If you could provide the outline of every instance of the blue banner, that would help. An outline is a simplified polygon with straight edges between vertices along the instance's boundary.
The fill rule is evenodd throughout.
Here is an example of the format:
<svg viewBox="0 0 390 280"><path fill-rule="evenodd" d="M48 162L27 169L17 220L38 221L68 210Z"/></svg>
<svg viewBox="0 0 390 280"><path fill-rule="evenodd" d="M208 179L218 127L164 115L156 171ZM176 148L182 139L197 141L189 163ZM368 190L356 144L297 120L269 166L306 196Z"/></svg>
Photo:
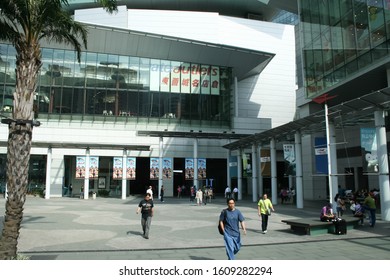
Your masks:
<svg viewBox="0 0 390 280"><path fill-rule="evenodd" d="M328 167L327 146L327 141L325 137L316 137L315 140L315 153L316 173L319 174L328 174Z"/></svg>
<svg viewBox="0 0 390 280"><path fill-rule="evenodd" d="M366 172L373 173L377 173L379 170L377 154L376 130L375 128L374 128L361 128L361 143L363 162L363 171Z"/></svg>
<svg viewBox="0 0 390 280"><path fill-rule="evenodd" d="M229 159L229 165L230 177L233 178L237 178L238 176L237 158L237 157L238 156L230 156Z"/></svg>

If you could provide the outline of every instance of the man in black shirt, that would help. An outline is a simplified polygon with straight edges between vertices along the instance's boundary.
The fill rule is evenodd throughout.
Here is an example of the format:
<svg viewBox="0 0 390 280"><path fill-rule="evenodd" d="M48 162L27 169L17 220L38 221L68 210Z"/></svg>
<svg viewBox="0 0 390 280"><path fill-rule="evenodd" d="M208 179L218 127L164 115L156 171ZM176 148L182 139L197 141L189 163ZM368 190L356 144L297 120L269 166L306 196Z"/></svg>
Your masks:
<svg viewBox="0 0 390 280"><path fill-rule="evenodd" d="M141 224L143 231L143 236L145 239L149 239L149 231L151 223L151 220L153 216L154 208L153 200L151 200L151 197L149 193L146 193L144 198L139 204L136 212L137 214L141 213Z"/></svg>

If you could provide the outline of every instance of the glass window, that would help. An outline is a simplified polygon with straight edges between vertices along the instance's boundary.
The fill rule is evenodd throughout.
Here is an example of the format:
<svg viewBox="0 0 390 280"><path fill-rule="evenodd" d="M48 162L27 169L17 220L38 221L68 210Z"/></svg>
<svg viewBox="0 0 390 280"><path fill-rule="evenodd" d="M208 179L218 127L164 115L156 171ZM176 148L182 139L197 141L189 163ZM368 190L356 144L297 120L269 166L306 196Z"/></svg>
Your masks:
<svg viewBox="0 0 390 280"><path fill-rule="evenodd" d="M192 64L188 62L173 61L86 52L81 52L81 63L77 62L76 52L58 49L49 49L43 48L42 53L43 64L40 72L34 104L34 110L39 113L60 114L77 114L130 117L160 118L170 122L176 119L194 121L214 121L218 122L230 120L231 100L232 69L210 65ZM14 82L7 73L11 63L15 66L15 62L9 63L12 59L4 49L10 50L9 53L14 54L14 49L8 45L0 45L2 51L0 55L1 107L6 102L7 92L11 92L10 97L12 97L12 87L6 85L10 81ZM200 79L203 90L191 93L190 87L193 78ZM151 84L159 90L149 90Z"/></svg>

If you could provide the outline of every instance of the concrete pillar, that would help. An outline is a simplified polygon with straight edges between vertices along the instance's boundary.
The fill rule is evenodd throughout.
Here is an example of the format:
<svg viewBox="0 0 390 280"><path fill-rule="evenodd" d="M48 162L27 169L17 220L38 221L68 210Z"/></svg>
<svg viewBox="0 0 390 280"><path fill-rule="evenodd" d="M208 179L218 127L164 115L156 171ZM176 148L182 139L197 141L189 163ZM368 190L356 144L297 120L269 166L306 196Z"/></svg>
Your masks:
<svg viewBox="0 0 390 280"><path fill-rule="evenodd" d="M159 176L158 193L158 199L161 199L161 188L163 185L163 137L160 137L159 140Z"/></svg>
<svg viewBox="0 0 390 280"><path fill-rule="evenodd" d="M300 209L304 208L303 197L303 172L302 165L303 167L302 158L302 149L301 134L300 132L296 132L294 138L295 136L295 145L296 165L296 187L295 191L296 199L296 207Z"/></svg>
<svg viewBox="0 0 390 280"><path fill-rule="evenodd" d="M126 199L127 189L127 151L125 148L123 151L122 166L123 170L122 175L122 182L121 199L124 200Z"/></svg>
<svg viewBox="0 0 390 280"><path fill-rule="evenodd" d="M377 141L377 153L379 169L379 180L380 194L381 212L381 216L382 220L386 221L390 221L390 195L389 172L389 167L387 146L387 142L384 111L375 111L375 121Z"/></svg>
<svg viewBox="0 0 390 280"><path fill-rule="evenodd" d="M276 148L276 143L274 138L272 138L270 142L271 165L271 194L268 194L268 196L271 196L272 204L277 205L278 203L277 184L277 167Z"/></svg>
<svg viewBox="0 0 390 280"><path fill-rule="evenodd" d="M231 150L228 149L227 152L227 186L229 186L231 187L231 181L230 164ZM231 143L230 142L230 140L228 140L227 144ZM226 187L226 186L224 186L224 190Z"/></svg>
<svg viewBox="0 0 390 280"><path fill-rule="evenodd" d="M88 147L86 150L86 161L85 165L86 167L85 171L84 186L84 198L86 201L89 197L89 181L90 157L90 150Z"/></svg>
<svg viewBox="0 0 390 280"><path fill-rule="evenodd" d="M237 161L237 180L238 196L238 200L241 200L242 198L242 150L240 149L238 150ZM231 190L233 194L233 188L236 186L232 186Z"/></svg>
<svg viewBox="0 0 390 280"><path fill-rule="evenodd" d="M201 187L198 184L198 140L196 137L194 140L194 177L193 182L194 180L194 187L195 185L197 189L198 188Z"/></svg>
<svg viewBox="0 0 390 280"><path fill-rule="evenodd" d="M51 183L51 172L52 154L52 148L49 147L47 153L46 173L46 180L45 195L45 199L50 199Z"/></svg>
<svg viewBox="0 0 390 280"><path fill-rule="evenodd" d="M257 163L258 165L257 156L257 145L253 144L252 147L252 200L253 202L257 202L258 196L258 177L257 179L258 170Z"/></svg>
<svg viewBox="0 0 390 280"><path fill-rule="evenodd" d="M261 149L262 149L260 145L258 147L258 159L259 165L258 171L259 169L258 178L258 186L259 186L258 190L259 198L261 197L264 191L263 177L262 172L261 163L262 165L261 154Z"/></svg>

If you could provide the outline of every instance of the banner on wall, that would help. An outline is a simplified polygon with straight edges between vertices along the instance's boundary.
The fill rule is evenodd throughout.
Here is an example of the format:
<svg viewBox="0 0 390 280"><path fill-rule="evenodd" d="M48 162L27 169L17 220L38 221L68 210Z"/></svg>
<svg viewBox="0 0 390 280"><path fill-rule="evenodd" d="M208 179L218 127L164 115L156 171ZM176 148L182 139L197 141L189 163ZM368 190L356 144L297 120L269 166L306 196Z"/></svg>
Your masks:
<svg viewBox="0 0 390 280"><path fill-rule="evenodd" d="M238 176L238 169L237 156L229 156L229 165L230 177L233 178L237 178Z"/></svg>
<svg viewBox="0 0 390 280"><path fill-rule="evenodd" d="M211 67L208 65L201 65L200 74L200 80L201 94L210 94L211 83L210 80Z"/></svg>
<svg viewBox="0 0 390 280"><path fill-rule="evenodd" d="M131 180L135 180L136 176L136 158L134 157L127 157L127 164L126 166L127 170L126 174L126 178Z"/></svg>
<svg viewBox="0 0 390 280"><path fill-rule="evenodd" d="M83 179L85 178L86 162L86 157L84 156L77 156L76 159L76 171L75 178L78 179Z"/></svg>
<svg viewBox="0 0 390 280"><path fill-rule="evenodd" d="M113 179L116 180L122 179L123 173L123 158L121 157L114 157L113 160Z"/></svg>
<svg viewBox="0 0 390 280"><path fill-rule="evenodd" d="M319 174L328 174L328 166L327 145L327 141L325 137L316 137L315 140L315 153L316 173Z"/></svg>
<svg viewBox="0 0 390 280"><path fill-rule="evenodd" d="M163 92L170 92L170 87L171 79L170 75L171 71L170 62L168 61L161 61L160 64L160 80L161 78L160 87L160 91Z"/></svg>
<svg viewBox="0 0 390 280"><path fill-rule="evenodd" d="M199 158L198 161L198 179L206 179L207 175L206 170L206 159L204 158Z"/></svg>
<svg viewBox="0 0 390 280"><path fill-rule="evenodd" d="M98 157L92 156L94 157L90 157L89 168L89 177L94 179L96 178L97 180L99 173L99 157Z"/></svg>
<svg viewBox="0 0 390 280"><path fill-rule="evenodd" d="M242 163L243 168L242 173L243 171L243 178L251 177L252 175L252 169L251 154L249 153L245 153L242 155L242 159L243 165Z"/></svg>
<svg viewBox="0 0 390 280"><path fill-rule="evenodd" d="M211 94L214 95L219 95L220 93L220 72L219 67L211 66L210 80L211 86Z"/></svg>
<svg viewBox="0 0 390 280"><path fill-rule="evenodd" d="M194 94L199 94L200 92L200 65L198 64L191 64L191 93Z"/></svg>
<svg viewBox="0 0 390 280"><path fill-rule="evenodd" d="M271 161L270 150L265 149L261 149L260 161L261 171L261 175L265 177L270 177L271 175Z"/></svg>
<svg viewBox="0 0 390 280"><path fill-rule="evenodd" d="M159 158L150 158L150 179L153 180L159 179Z"/></svg>
<svg viewBox="0 0 390 280"><path fill-rule="evenodd" d="M296 164L295 149L295 145L293 144L283 144L284 159L285 165L285 175L296 175Z"/></svg>
<svg viewBox="0 0 390 280"><path fill-rule="evenodd" d="M172 174L173 170L172 163L172 158L163 158L163 178L166 179L172 179Z"/></svg>
<svg viewBox="0 0 390 280"><path fill-rule="evenodd" d="M167 61L151 60L150 71L150 90L155 91L178 93L209 94L216 95L220 95L220 89L226 89L221 87L220 78L227 79L227 75L226 70L222 70L217 66L203 65L199 64L183 63L172 61Z"/></svg>
<svg viewBox="0 0 390 280"><path fill-rule="evenodd" d="M186 158L185 161L185 178L186 180L190 180L194 179L194 159L192 158Z"/></svg>
<svg viewBox="0 0 390 280"><path fill-rule="evenodd" d="M360 134L361 138L361 145L363 165L363 172L372 173L376 173L380 170L379 169L377 154L376 128L361 128Z"/></svg>
<svg viewBox="0 0 390 280"><path fill-rule="evenodd" d="M180 66L180 62L171 62L172 66L171 77L171 92L174 93L180 93L181 88L180 81L180 74L181 70Z"/></svg>

